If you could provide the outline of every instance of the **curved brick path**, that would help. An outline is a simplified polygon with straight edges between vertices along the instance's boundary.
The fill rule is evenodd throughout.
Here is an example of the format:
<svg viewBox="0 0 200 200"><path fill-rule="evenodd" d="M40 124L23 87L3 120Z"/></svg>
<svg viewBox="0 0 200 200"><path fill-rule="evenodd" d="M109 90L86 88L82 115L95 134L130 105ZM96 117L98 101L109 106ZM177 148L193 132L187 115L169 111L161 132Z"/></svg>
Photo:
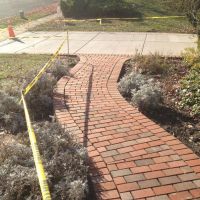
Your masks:
<svg viewBox="0 0 200 200"><path fill-rule="evenodd" d="M200 199L200 160L194 153L178 140L150 120L126 102L117 90L117 81L123 64L127 57L119 56L93 55L81 55L79 63L72 70L72 78L63 77L58 83L55 93L54 101L56 114L58 121L78 136L87 148L90 160L90 171L99 199L110 199L115 200L119 199L128 200L134 199L161 200L166 200L170 199L175 200L196 199Z"/></svg>

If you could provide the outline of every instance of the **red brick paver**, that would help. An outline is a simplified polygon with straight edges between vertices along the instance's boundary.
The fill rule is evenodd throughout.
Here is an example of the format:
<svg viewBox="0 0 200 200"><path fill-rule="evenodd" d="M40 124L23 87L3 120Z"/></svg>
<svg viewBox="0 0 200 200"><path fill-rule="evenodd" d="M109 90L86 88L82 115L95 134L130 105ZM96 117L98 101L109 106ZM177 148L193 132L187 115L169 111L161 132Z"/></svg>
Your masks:
<svg viewBox="0 0 200 200"><path fill-rule="evenodd" d="M124 200L139 199L144 199L148 200L155 199L161 200L176 199L180 200L189 199L196 199L200 197L200 160L194 153L178 140L149 119L142 114L134 107L124 100L118 91L117 86L117 82L123 63L129 58L121 56L93 55L81 55L79 63L71 71L72 77L63 77L58 83L55 93L54 102L56 115L59 122L72 132L77 135L80 141L87 147L89 156L90 172L99 199L120 199Z"/></svg>

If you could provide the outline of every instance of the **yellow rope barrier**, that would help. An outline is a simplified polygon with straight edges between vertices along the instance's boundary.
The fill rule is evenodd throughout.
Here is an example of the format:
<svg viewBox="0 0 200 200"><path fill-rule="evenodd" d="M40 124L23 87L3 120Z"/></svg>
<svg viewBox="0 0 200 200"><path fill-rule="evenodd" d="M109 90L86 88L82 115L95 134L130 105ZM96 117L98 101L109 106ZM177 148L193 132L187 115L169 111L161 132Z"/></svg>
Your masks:
<svg viewBox="0 0 200 200"><path fill-rule="evenodd" d="M22 96L22 100L24 108L25 116L28 130L30 142L31 143L31 147L33 155L35 165L37 173L38 178L43 200L51 200L51 197L48 185L47 180L44 169L40 155L37 143L36 137L34 131L32 127L30 118L26 103L23 93Z"/></svg>

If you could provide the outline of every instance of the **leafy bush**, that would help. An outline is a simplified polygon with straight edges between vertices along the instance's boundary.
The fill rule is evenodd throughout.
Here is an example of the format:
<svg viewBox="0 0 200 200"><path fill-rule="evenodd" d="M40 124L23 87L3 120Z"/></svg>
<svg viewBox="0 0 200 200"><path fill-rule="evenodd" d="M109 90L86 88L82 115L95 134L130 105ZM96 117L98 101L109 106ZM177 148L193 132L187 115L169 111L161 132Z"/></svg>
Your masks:
<svg viewBox="0 0 200 200"><path fill-rule="evenodd" d="M155 83L154 79L150 79L145 75L134 72L130 72L132 73L126 75L121 79L119 83L118 88L121 94L126 97L132 97L132 102L137 105L140 109L144 110L153 109L157 108L162 102L162 92L160 87L158 83Z"/></svg>
<svg viewBox="0 0 200 200"><path fill-rule="evenodd" d="M34 128L38 142L39 149L42 157L44 166L47 173L48 181L52 198L52 199L56 200L58 199L81 200L85 198L87 190L87 167L85 163L86 157L86 150L81 145L76 143L70 135L56 123L44 122L46 123L35 124ZM31 150L27 133L17 135L15 142L2 145L0 153L0 200L12 200L41 199L41 195Z"/></svg>
<svg viewBox="0 0 200 200"><path fill-rule="evenodd" d="M168 71L169 65L166 58L163 58L157 53L154 54L148 55L143 56L145 55L138 54L135 56L134 61L136 70L140 72L141 73L149 74L151 75L162 74Z"/></svg>
<svg viewBox="0 0 200 200"><path fill-rule="evenodd" d="M4 129L6 131L14 134L25 128L25 123L23 107L19 104L19 100L17 97L11 96L8 94L2 91L0 91L0 127Z"/></svg>
<svg viewBox="0 0 200 200"><path fill-rule="evenodd" d="M179 102L180 107L185 108L191 110L191 114L193 115L197 114L198 116L200 113L200 66L192 68L187 76L182 79L181 82L180 95L181 99L180 104Z"/></svg>
<svg viewBox="0 0 200 200"><path fill-rule="evenodd" d="M72 10L74 6L74 0L61 0L60 3L60 7L62 12L65 17L70 16L68 15L72 14Z"/></svg>
<svg viewBox="0 0 200 200"><path fill-rule="evenodd" d="M100 0L102 1L96 0L61 0L60 3L61 9L64 16L65 17L119 17L138 16L139 14L131 4L122 0Z"/></svg>

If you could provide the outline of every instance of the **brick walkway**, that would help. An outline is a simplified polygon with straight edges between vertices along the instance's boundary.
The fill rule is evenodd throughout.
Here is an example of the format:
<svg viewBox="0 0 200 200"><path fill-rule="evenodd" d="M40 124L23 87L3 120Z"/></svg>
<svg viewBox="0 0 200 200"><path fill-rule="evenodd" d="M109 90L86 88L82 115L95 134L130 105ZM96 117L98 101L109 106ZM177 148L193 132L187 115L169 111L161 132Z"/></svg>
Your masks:
<svg viewBox="0 0 200 200"><path fill-rule="evenodd" d="M67 128L77 135L87 148L90 160L90 171L99 199L110 199L115 200L119 199L126 200L136 199L159 200L166 200L170 199L175 200L196 199L200 199L200 160L194 153L178 140L161 128L138 111L138 110L127 103L119 93L117 87L117 81L123 64L127 57L119 56L93 55L80 55L81 61L72 70L72 78L63 77L58 83L54 99L56 115L58 120L61 124L65 124Z"/></svg>

